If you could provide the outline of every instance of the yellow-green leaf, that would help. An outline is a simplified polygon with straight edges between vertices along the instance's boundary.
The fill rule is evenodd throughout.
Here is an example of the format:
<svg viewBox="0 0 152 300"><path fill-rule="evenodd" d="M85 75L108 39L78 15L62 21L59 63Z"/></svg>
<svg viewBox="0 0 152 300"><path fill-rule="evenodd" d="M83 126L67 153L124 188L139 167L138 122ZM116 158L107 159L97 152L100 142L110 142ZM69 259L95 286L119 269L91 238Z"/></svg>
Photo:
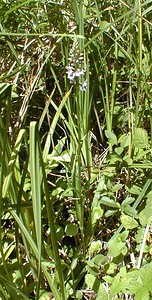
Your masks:
<svg viewBox="0 0 152 300"><path fill-rule="evenodd" d="M127 215L123 215L125 214L121 215L120 219L122 224L123 225L125 229L132 229L138 227L138 222L133 218Z"/></svg>

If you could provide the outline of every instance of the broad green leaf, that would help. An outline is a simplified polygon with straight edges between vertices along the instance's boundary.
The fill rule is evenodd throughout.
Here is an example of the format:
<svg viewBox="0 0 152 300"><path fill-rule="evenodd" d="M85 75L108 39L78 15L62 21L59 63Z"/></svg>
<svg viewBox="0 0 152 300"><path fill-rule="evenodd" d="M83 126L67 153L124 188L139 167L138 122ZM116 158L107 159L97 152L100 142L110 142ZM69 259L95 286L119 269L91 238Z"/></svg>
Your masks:
<svg viewBox="0 0 152 300"><path fill-rule="evenodd" d="M96 265L102 266L101 265L106 263L107 261L107 257L105 255L101 254L98 254L96 255L92 258L92 260Z"/></svg>
<svg viewBox="0 0 152 300"><path fill-rule="evenodd" d="M81 290L77 290L76 293L76 299L78 300L82 300L83 298L83 292Z"/></svg>
<svg viewBox="0 0 152 300"><path fill-rule="evenodd" d="M108 251L109 255L113 257L116 257L122 253L122 255L125 250L126 252L126 240L128 236L129 232L129 231L126 230L124 231L123 232L119 234L108 242L107 245L109 250Z"/></svg>
<svg viewBox="0 0 152 300"><path fill-rule="evenodd" d="M122 205L122 206L126 206L134 202L135 200L135 198L133 197L128 197L127 195L126 199L123 200Z"/></svg>
<svg viewBox="0 0 152 300"><path fill-rule="evenodd" d="M117 183L119 184L115 184L112 188L112 192L114 193L118 191L123 185L124 184Z"/></svg>
<svg viewBox="0 0 152 300"><path fill-rule="evenodd" d="M128 156L130 155L127 155L123 157L123 162L124 162L129 166L131 166L133 162L133 160Z"/></svg>
<svg viewBox="0 0 152 300"><path fill-rule="evenodd" d="M113 153L109 155L106 160L108 162L112 165L117 163L118 162L122 162L123 160L121 156L114 152L111 152Z"/></svg>
<svg viewBox="0 0 152 300"><path fill-rule="evenodd" d="M119 209L112 209L114 210L111 209L110 211L110 209L106 211L105 216L106 218L111 216L115 214L118 210Z"/></svg>
<svg viewBox="0 0 152 300"><path fill-rule="evenodd" d="M108 296L104 287L101 282L102 281L99 281L96 277L91 274L87 274L85 277L85 282L88 288L96 292L97 296L97 298L95 299L102 300L108 300Z"/></svg>
<svg viewBox="0 0 152 300"><path fill-rule="evenodd" d="M120 147L124 148L128 146L129 146L130 142L130 135L129 134L125 135L127 134L123 134L123 136L122 134L118 140L118 143L120 143Z"/></svg>
<svg viewBox="0 0 152 300"><path fill-rule="evenodd" d="M109 31L111 25L109 25L111 24L106 21L100 21L100 30L107 32Z"/></svg>
<svg viewBox="0 0 152 300"><path fill-rule="evenodd" d="M107 272L107 274L111 275L114 274L117 268L117 264L112 262L111 261L108 265Z"/></svg>
<svg viewBox="0 0 152 300"><path fill-rule="evenodd" d="M43 289L40 293L39 300L48 300L52 298L52 294L51 293L44 290Z"/></svg>
<svg viewBox="0 0 152 300"><path fill-rule="evenodd" d="M97 190L96 188L92 204L93 207L97 207L99 203L99 199L100 199L103 192L103 191L107 189L107 188L104 182L103 178L101 178L97 186Z"/></svg>
<svg viewBox="0 0 152 300"><path fill-rule="evenodd" d="M117 139L116 135L112 132L108 130L105 130L105 134L108 139L109 143L113 145L117 145Z"/></svg>
<svg viewBox="0 0 152 300"><path fill-rule="evenodd" d="M146 157L147 154L151 152L151 150L147 150L142 149L138 150L137 156L136 154L134 158L136 161L143 159L141 158Z"/></svg>
<svg viewBox="0 0 152 300"><path fill-rule="evenodd" d="M91 216L92 218L92 224L95 224L97 220L99 220L103 215L103 208L102 210L100 206L97 207L93 207Z"/></svg>
<svg viewBox="0 0 152 300"><path fill-rule="evenodd" d="M138 215L140 223L142 226L146 226L147 224L151 224L152 220L152 204L151 200L149 201L148 201L145 207Z"/></svg>
<svg viewBox="0 0 152 300"><path fill-rule="evenodd" d="M105 280L108 284L112 284L113 280L113 277L109 275L105 275L104 277L103 275L103 280Z"/></svg>
<svg viewBox="0 0 152 300"><path fill-rule="evenodd" d="M145 228L141 227L139 227L139 229L137 231L136 236L135 234L136 243L141 244L142 243L145 231Z"/></svg>
<svg viewBox="0 0 152 300"><path fill-rule="evenodd" d="M137 215L137 210L133 207L129 205L125 206L124 207L122 206L121 208L124 213L132 217L138 216Z"/></svg>
<svg viewBox="0 0 152 300"><path fill-rule="evenodd" d="M131 188L128 188L126 185L126 190L130 193L132 194L139 195L141 190L141 188L140 187L136 185L132 185Z"/></svg>
<svg viewBox="0 0 152 300"><path fill-rule="evenodd" d="M123 231L123 232L119 234L118 239L120 239L122 241L126 241L127 237L128 239L129 232L130 231L127 230Z"/></svg>
<svg viewBox="0 0 152 300"><path fill-rule="evenodd" d="M57 240L61 240L63 238L64 234L64 230L62 226L58 225L55 226L56 232Z"/></svg>
<svg viewBox="0 0 152 300"><path fill-rule="evenodd" d="M109 245L109 250L108 252L111 257L116 257L120 255L122 250L125 245L124 242L118 240L118 239L114 239L116 240L113 240L113 243Z"/></svg>
<svg viewBox="0 0 152 300"><path fill-rule="evenodd" d="M138 223L135 219L127 215L123 215L125 214L121 215L120 219L122 224L123 225L125 229L132 229L138 227L139 224Z"/></svg>
<svg viewBox="0 0 152 300"><path fill-rule="evenodd" d="M146 300L151 299L149 293L152 292L152 287L151 283L152 279L152 263L151 263L147 265L138 270L133 271L128 273L127 276L127 277L129 281L128 287L126 287L126 292L135 295L135 299L138 300Z"/></svg>
<svg viewBox="0 0 152 300"><path fill-rule="evenodd" d="M117 147L113 150L119 155L121 155L124 150L122 147Z"/></svg>
<svg viewBox="0 0 152 300"><path fill-rule="evenodd" d="M67 225L66 225L65 229L66 235L71 236L75 236L78 232L78 226L75 224L69 224Z"/></svg>
<svg viewBox="0 0 152 300"><path fill-rule="evenodd" d="M92 241L92 242L89 248L89 256L90 256L98 252L98 251L102 249L102 244L100 240L96 240L98 241Z"/></svg>
<svg viewBox="0 0 152 300"><path fill-rule="evenodd" d="M86 268L87 268L88 273L93 274L91 275L98 276L100 273L100 271L96 264L93 263L93 261L88 261L87 264Z"/></svg>
<svg viewBox="0 0 152 300"><path fill-rule="evenodd" d="M115 276L110 289L110 299L116 295L121 292L125 289L126 289L128 285L128 281L129 281L127 277L125 276L124 275L122 279L121 276L119 273Z"/></svg>
<svg viewBox="0 0 152 300"><path fill-rule="evenodd" d="M112 199L108 198L107 196L103 196L100 201L100 203L110 207L117 208L118 208L118 206L116 202Z"/></svg>
<svg viewBox="0 0 152 300"><path fill-rule="evenodd" d="M125 246L121 249L121 254L125 257L128 251L128 250L127 246L123 245Z"/></svg>
<svg viewBox="0 0 152 300"><path fill-rule="evenodd" d="M87 274L85 277L85 281L88 287L88 288L92 289L93 285L93 284L96 279L92 274Z"/></svg>
<svg viewBox="0 0 152 300"><path fill-rule="evenodd" d="M47 159L49 161L53 159L55 157L60 155L65 144L66 139L65 137L59 140L58 141L51 154L48 154Z"/></svg>
<svg viewBox="0 0 152 300"><path fill-rule="evenodd" d="M136 148L141 149L149 147L148 136L148 134L146 130L142 128L136 128L135 130L134 137L134 141L135 147L138 147Z"/></svg>

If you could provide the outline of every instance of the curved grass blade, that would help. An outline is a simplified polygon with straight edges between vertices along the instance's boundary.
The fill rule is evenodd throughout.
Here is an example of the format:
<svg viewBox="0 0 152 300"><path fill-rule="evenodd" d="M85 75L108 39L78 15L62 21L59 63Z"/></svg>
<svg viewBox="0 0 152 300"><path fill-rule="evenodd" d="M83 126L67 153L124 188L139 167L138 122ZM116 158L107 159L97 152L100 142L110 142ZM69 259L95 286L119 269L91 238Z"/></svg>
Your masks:
<svg viewBox="0 0 152 300"><path fill-rule="evenodd" d="M48 153L49 153L50 146L52 141L52 137L54 133L56 126L62 110L72 90L72 86L69 91L66 93L61 102L59 106L57 111L56 112L49 130L46 140L43 153L43 158L44 162L46 162Z"/></svg>

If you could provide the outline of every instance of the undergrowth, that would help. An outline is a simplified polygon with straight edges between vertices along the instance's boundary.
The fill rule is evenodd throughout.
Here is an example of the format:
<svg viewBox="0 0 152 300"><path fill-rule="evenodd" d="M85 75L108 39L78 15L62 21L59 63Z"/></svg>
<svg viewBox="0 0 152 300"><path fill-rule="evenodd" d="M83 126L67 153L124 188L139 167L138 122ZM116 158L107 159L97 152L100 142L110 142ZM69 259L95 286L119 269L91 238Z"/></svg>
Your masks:
<svg viewBox="0 0 152 300"><path fill-rule="evenodd" d="M114 299L147 300L152 298L151 226L152 206L151 177L152 131L151 98L152 55L151 48L151 20L152 0L125 1L117 0L96 1L86 0L66 1L32 0L20 1L0 0L0 51L1 55L0 94L0 214L1 218L0 237L0 299L49 299L63 300L82 299L112 300Z"/></svg>

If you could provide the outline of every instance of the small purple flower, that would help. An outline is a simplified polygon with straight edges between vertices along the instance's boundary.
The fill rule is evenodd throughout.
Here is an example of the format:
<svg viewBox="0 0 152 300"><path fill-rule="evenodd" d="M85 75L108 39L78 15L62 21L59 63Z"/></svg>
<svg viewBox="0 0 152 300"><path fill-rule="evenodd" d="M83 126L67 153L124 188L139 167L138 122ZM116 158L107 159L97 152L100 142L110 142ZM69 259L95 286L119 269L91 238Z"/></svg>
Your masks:
<svg viewBox="0 0 152 300"><path fill-rule="evenodd" d="M66 70L67 76L67 77L69 80L71 84L72 84L76 83L76 79L82 76L84 76L86 71L85 70L83 67L83 62L84 58L82 52L81 55L77 49L70 49L68 61L69 61L69 65L66 67L67 71ZM81 80L84 81L80 83L80 89L81 91L85 91L87 87L87 80L85 81Z"/></svg>
<svg viewBox="0 0 152 300"><path fill-rule="evenodd" d="M67 76L70 81L70 83L74 83L76 79L85 74L85 70L83 69L77 68L79 69L75 69L73 66L69 65L67 68Z"/></svg>
<svg viewBox="0 0 152 300"><path fill-rule="evenodd" d="M83 91L81 92L86 91L87 87L87 80L86 80L82 83L81 84L80 91Z"/></svg>

